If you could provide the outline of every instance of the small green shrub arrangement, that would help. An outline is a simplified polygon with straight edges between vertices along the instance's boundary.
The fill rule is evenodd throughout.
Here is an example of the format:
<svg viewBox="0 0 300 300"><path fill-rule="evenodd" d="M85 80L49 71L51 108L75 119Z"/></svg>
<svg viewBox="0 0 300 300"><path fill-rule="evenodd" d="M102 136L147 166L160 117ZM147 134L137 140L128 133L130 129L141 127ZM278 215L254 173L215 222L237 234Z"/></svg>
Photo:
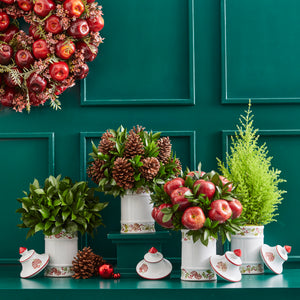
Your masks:
<svg viewBox="0 0 300 300"><path fill-rule="evenodd" d="M87 170L88 175L98 186L98 190L107 194L111 194L115 197L120 195L124 195L127 191L153 190L156 184L163 180L176 177L181 172L181 165L179 159L172 153L172 146L169 137L162 137L160 132L155 133L146 131L144 127L138 125L129 131L121 125L117 130L112 129L108 129L101 137L98 147L92 142L93 151L90 155L92 159Z"/></svg>
<svg viewBox="0 0 300 300"><path fill-rule="evenodd" d="M39 231L43 231L46 236L57 234L64 230L68 233L74 233L79 231L83 234L86 232L92 235L95 228L103 224L100 213L109 203L100 203L98 198L94 196L95 189L89 188L87 182L82 181L73 183L71 179L67 177L61 179L61 175L55 177L51 176L45 180L43 188L36 179L29 187L29 193L25 192L25 197L17 199L22 205L16 212L21 214L21 218L22 224L17 225L22 228L29 228L27 238L33 235Z"/></svg>
<svg viewBox="0 0 300 300"><path fill-rule="evenodd" d="M230 181L237 185L235 192L243 206L243 211L242 215L248 225L265 225L275 220L277 209L283 198L285 191L279 189L279 184L286 181L280 178L281 171L272 167L271 164L272 157L268 156L268 152L266 144L259 145L259 135L257 135L258 129L254 129L253 124L253 115L251 109L251 103L249 103L248 110L245 111L245 116L241 116L240 120L240 126L237 124L237 131L232 138L232 143L230 149L230 153L226 153L226 163L221 162L218 158L218 164L220 172Z"/></svg>

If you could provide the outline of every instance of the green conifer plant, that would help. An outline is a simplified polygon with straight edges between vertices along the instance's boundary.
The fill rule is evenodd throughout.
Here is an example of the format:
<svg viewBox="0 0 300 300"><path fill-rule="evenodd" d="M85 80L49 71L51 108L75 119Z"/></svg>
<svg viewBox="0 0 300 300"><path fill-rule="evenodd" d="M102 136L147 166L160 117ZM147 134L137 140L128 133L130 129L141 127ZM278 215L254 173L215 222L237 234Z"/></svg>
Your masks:
<svg viewBox="0 0 300 300"><path fill-rule="evenodd" d="M231 140L230 153L226 153L226 159L225 163L218 159L218 164L220 172L230 181L237 185L235 192L243 206L243 211L242 216L245 220L247 225L265 225L276 220L278 206L283 200L282 195L287 192L279 189L279 184L286 181L280 178L281 171L272 167L271 163L272 157L268 155L268 150L265 143L261 145L259 143L258 129L254 129L253 122L254 117L251 110L251 102L249 102L248 108L245 112L245 115L240 117L240 125L237 125L237 130Z"/></svg>

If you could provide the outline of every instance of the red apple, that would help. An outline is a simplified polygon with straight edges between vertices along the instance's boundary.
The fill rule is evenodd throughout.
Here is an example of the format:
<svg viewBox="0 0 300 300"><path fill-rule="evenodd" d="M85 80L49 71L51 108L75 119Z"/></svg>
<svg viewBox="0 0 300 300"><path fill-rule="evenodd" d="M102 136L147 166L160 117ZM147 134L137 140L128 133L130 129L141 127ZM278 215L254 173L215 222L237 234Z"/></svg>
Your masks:
<svg viewBox="0 0 300 300"><path fill-rule="evenodd" d="M232 219L234 219L238 218L241 214L243 209L242 205L239 200L236 199L232 201L228 201L228 203L232 211Z"/></svg>
<svg viewBox="0 0 300 300"><path fill-rule="evenodd" d="M34 42L32 47L33 55L38 59L43 59L47 58L50 53L50 49L49 51L47 43L44 39L39 39Z"/></svg>
<svg viewBox="0 0 300 300"><path fill-rule="evenodd" d="M37 93L40 93L44 91L47 85L47 80L38 74L36 73L32 73L28 78L26 82L29 90L30 91Z"/></svg>
<svg viewBox="0 0 300 300"><path fill-rule="evenodd" d="M16 33L20 31L19 30L18 27L12 24L10 24L6 30L6 31L2 33L5 35L1 36L0 35L0 40L5 42L8 43L11 41Z"/></svg>
<svg viewBox="0 0 300 300"><path fill-rule="evenodd" d="M10 88L6 88L5 91L4 96L3 94L0 98L0 101L2 105L2 106L11 107L13 106L13 101L15 94L15 93L14 89Z"/></svg>
<svg viewBox="0 0 300 300"><path fill-rule="evenodd" d="M30 25L29 30L29 35L32 36L34 40L41 39L41 35L36 31L38 31L38 27L34 25Z"/></svg>
<svg viewBox="0 0 300 300"><path fill-rule="evenodd" d="M56 88L55 95L59 95L64 92L67 88L68 87L64 87L60 86Z"/></svg>
<svg viewBox="0 0 300 300"><path fill-rule="evenodd" d="M50 11L55 9L55 3L51 0L36 0L34 4L34 11L38 16L45 17L50 13Z"/></svg>
<svg viewBox="0 0 300 300"><path fill-rule="evenodd" d="M9 45L4 43L0 43L0 64L3 65L8 65L10 63L13 53L13 48Z"/></svg>
<svg viewBox="0 0 300 300"><path fill-rule="evenodd" d="M8 28L9 24L10 23L8 14L4 12L0 12L0 31L4 31Z"/></svg>
<svg viewBox="0 0 300 300"><path fill-rule="evenodd" d="M164 190L170 197L172 193L172 192L178 188L181 187L183 187L185 182L183 178L175 178L170 181L166 182L164 186Z"/></svg>
<svg viewBox="0 0 300 300"><path fill-rule="evenodd" d="M71 18L73 16L78 17L83 13L85 8L83 2L80 0L66 0L63 5L65 12L66 10L68 14Z"/></svg>
<svg viewBox="0 0 300 300"><path fill-rule="evenodd" d="M193 230L198 230L202 228L204 224L206 219L203 211L200 207L194 206L195 207L190 207L185 210L182 216L182 217L181 221L183 226L184 226L188 229Z"/></svg>
<svg viewBox="0 0 300 300"><path fill-rule="evenodd" d="M45 99L39 98L37 94L33 92L30 92L29 95L30 104L33 106L38 106L45 103L47 99Z"/></svg>
<svg viewBox="0 0 300 300"><path fill-rule="evenodd" d="M89 27L87 21L82 19L78 19L78 20L72 22L70 26L67 31L69 35L77 39L83 38L84 37L88 35L89 31Z"/></svg>
<svg viewBox="0 0 300 300"><path fill-rule="evenodd" d="M15 88L15 87L19 86L18 84L13 78L11 74L11 72L7 72L3 73L3 79L5 84L9 87ZM23 77L20 76L18 77L20 80L21 85L23 81ZM12 68L17 72L20 73L20 72L17 67Z"/></svg>
<svg viewBox="0 0 300 300"><path fill-rule="evenodd" d="M30 0L17 0L18 5L23 11L27 11L26 12L31 10L33 6L33 2Z"/></svg>
<svg viewBox="0 0 300 300"><path fill-rule="evenodd" d="M68 59L72 56L75 51L75 44L70 40L66 40L68 41L60 41L56 44L55 49L55 53L59 58L64 59Z"/></svg>
<svg viewBox="0 0 300 300"><path fill-rule="evenodd" d="M79 80L86 78L89 72L89 68L87 64L84 64L79 67L80 71L80 72L76 74L76 79L80 79Z"/></svg>
<svg viewBox="0 0 300 300"><path fill-rule="evenodd" d="M185 209L191 205L191 204L186 197L185 199L185 193L188 192L192 192L189 188L185 187L182 187L178 188L172 192L170 197L173 205L178 204L179 204L178 210L180 211L184 211Z"/></svg>
<svg viewBox="0 0 300 300"><path fill-rule="evenodd" d="M51 15L45 22L45 31L48 32L56 34L61 33L63 30L62 24L61 23L61 19L55 15Z"/></svg>
<svg viewBox="0 0 300 300"><path fill-rule="evenodd" d="M58 81L62 81L66 79L69 75L69 69L68 65L64 62L60 61L61 62L56 62L51 64L49 70L50 75L53 80Z"/></svg>
<svg viewBox="0 0 300 300"><path fill-rule="evenodd" d="M85 42L81 41L80 41L76 43L76 49L79 51L81 51L84 57L85 61L93 61L96 57L98 52L98 48L95 45L91 44L87 45Z"/></svg>
<svg viewBox="0 0 300 300"><path fill-rule="evenodd" d="M1 2L8 4L13 4L15 0L1 0Z"/></svg>
<svg viewBox="0 0 300 300"><path fill-rule="evenodd" d="M160 211L164 208L172 207L172 205L170 204L161 204L158 208L154 208L152 212L152 216L158 224L165 228L173 228L173 226L172 219L167 222L163 222L164 213L163 213Z"/></svg>
<svg viewBox="0 0 300 300"><path fill-rule="evenodd" d="M223 223L231 217L232 213L232 211L227 201L226 200L218 199L220 200L216 200L211 203L211 208L208 213L209 218L214 221L219 221L219 223Z"/></svg>
<svg viewBox="0 0 300 300"><path fill-rule="evenodd" d="M90 30L90 31L94 32L98 32L102 30L104 26L104 20L100 12L98 12L95 16L89 17L87 20Z"/></svg>
<svg viewBox="0 0 300 300"><path fill-rule="evenodd" d="M23 68L21 69L25 68L29 69L30 67L34 62L34 58L30 51L23 49L19 50L18 50L15 55L15 61L18 67Z"/></svg>
<svg viewBox="0 0 300 300"><path fill-rule="evenodd" d="M199 179L194 183L194 187L198 185L200 185L200 186L197 192L197 195L202 194L204 194L210 201L213 197L216 189L214 184L210 181L202 180L204 179Z"/></svg>
<svg viewBox="0 0 300 300"><path fill-rule="evenodd" d="M223 185L223 186L228 183L229 183L229 180L226 178L222 176L219 176L221 181ZM231 183L227 185L227 192L231 192L232 190L232 183Z"/></svg>

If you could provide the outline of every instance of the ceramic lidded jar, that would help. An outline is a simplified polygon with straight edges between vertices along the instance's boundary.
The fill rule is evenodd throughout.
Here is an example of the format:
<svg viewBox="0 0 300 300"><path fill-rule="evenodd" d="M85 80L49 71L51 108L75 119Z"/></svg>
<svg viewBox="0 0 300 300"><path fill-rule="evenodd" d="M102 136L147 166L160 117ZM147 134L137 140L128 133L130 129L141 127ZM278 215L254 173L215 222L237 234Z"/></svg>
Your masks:
<svg viewBox="0 0 300 300"><path fill-rule="evenodd" d="M130 190L127 191L125 195L121 196L121 233L137 234L140 233L151 233L155 232L155 222L151 216L153 205L149 202L151 201L150 192L143 189L134 192Z"/></svg>
<svg viewBox="0 0 300 300"><path fill-rule="evenodd" d="M28 249L24 247L20 247L19 249L19 253L21 256L20 260L19 260L22 265L22 270L20 274L21 279L22 278L30 278L36 275L42 271L47 265L49 262L49 255L45 254L39 254L34 251L36 250L28 250Z"/></svg>

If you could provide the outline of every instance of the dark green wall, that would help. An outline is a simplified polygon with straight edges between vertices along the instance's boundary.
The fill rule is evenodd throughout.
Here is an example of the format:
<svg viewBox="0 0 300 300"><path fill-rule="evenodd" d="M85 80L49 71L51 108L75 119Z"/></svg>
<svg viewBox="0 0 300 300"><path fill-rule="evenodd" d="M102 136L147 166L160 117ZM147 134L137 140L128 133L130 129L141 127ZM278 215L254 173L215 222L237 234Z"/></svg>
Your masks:
<svg viewBox="0 0 300 300"><path fill-rule="evenodd" d="M288 182L282 187L288 191L281 207L278 222L266 227L265 239L268 244L292 244L293 260L300 256L300 241L297 235L299 202L298 179L300 140L299 102L300 98L299 72L300 58L300 24L294 13L300 11L300 1L293 0L102 0L105 22L103 33L106 42L100 47L98 58L90 65L91 71L86 81L79 83L61 96L62 111L53 111L47 107L35 109L29 114L4 110L0 112L1 202L0 221L2 239L5 243L0 250L0 262L16 261L19 246L25 246L43 252L43 239L42 234L25 241L26 231L16 228L19 216L14 213L19 204L16 200L35 178L42 180L51 173L69 176L76 180L85 179L85 167L91 147L90 140L98 141L100 134L108 128L116 128L121 124L127 127L140 124L150 129L170 135L177 154L186 166L192 168L201 160L204 170L216 169L216 157L223 156L222 130L234 130L239 116L243 111L249 98L254 98L255 126L262 130L262 140L267 142L275 166L282 170L282 175ZM103 213L106 229L101 229L91 244L98 253L108 258L115 258L115 248L106 237L107 232L119 231L119 199L101 197L111 200L110 206ZM180 257L180 239L175 239L163 255L170 257Z"/></svg>

